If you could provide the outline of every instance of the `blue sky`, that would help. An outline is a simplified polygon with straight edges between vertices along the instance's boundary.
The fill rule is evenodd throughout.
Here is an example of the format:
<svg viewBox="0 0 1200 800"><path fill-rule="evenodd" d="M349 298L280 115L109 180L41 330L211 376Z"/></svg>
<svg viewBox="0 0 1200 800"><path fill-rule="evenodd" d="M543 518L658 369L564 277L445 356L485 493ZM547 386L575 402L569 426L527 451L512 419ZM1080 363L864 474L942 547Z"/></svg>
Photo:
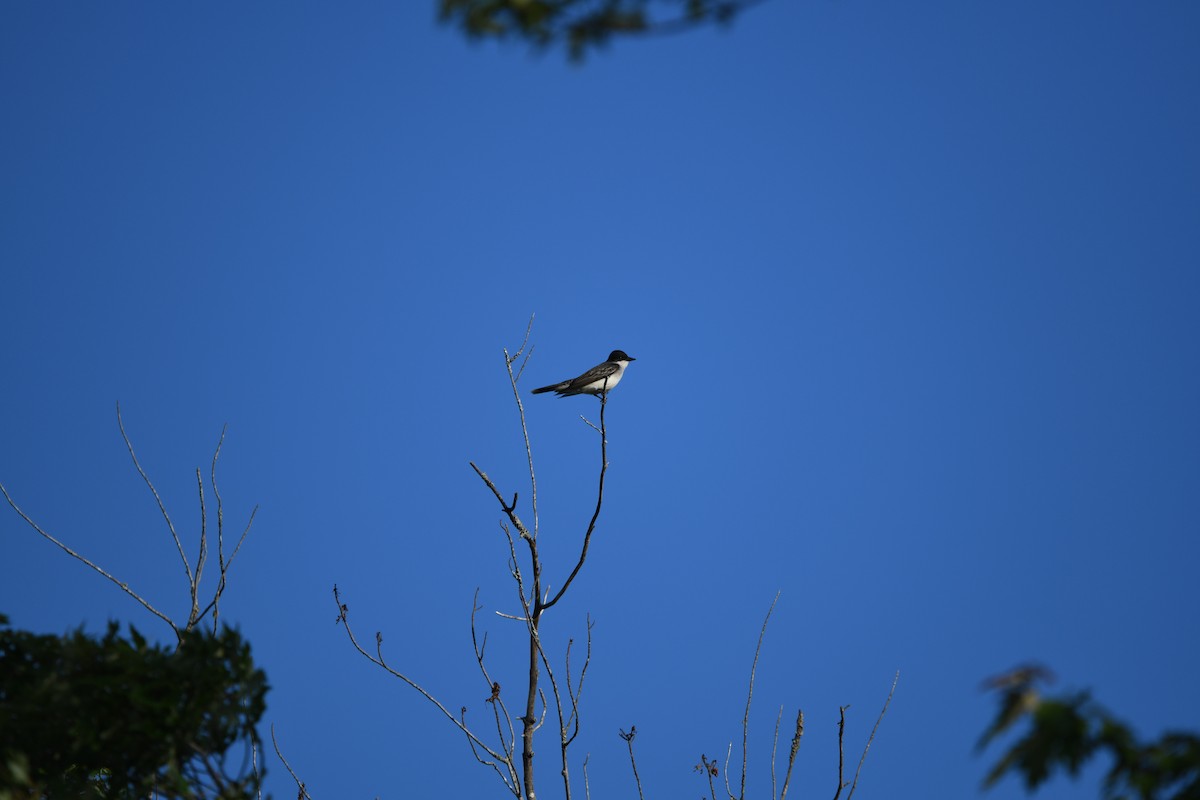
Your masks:
<svg viewBox="0 0 1200 800"><path fill-rule="evenodd" d="M1143 733L1199 725L1200 517L1200 9L1188 3L766 2L725 29L618 44L577 66L512 45L471 44L436 23L433 0L393 5L7 3L0 10L0 375L0 478L28 514L175 615L186 613L184 578L167 531L125 453L113 410L118 400L138 453L192 547L198 522L194 476L229 423L219 474L230 525L262 506L226 593L225 614L248 634L273 686L267 718L316 797L499 796L500 785L421 699L353 654L335 622L331 585L341 586L360 634L383 630L388 655L453 707L485 708L466 626L476 586L486 611L515 611L496 503L467 466L473 459L507 491L523 491L523 447L501 359L536 313L524 390L573 375L620 347L638 358L608 406L610 470L604 511L584 574L544 626L557 647L597 620L575 772L586 753L594 797L635 796L619 728L638 725L639 772L651 798L705 793L691 765L737 741L753 644L774 593L782 593L762 650L752 721L750 791L765 796L770 732L780 704L808 719L792 796L819 796L833 786L838 705L849 704L847 749L858 752L898 668L901 683L865 766L858 797L974 797L993 756L971 752L993 709L981 679L1031 658L1057 671L1061 688L1086 687ZM55 632L121 618L162 636L167 630L116 589L59 553L6 508L0 516L0 607L18 627ZM527 396L549 582L569 568L594 498L597 438L579 419L596 401ZM520 684L521 644L511 622L488 618L493 666L505 688ZM1055 783L1045 796L1095 797L1095 776ZM272 755L268 788L279 798L295 791ZM541 792L558 796L547 738ZM986 795L999 800L1024 796L1012 780Z"/></svg>

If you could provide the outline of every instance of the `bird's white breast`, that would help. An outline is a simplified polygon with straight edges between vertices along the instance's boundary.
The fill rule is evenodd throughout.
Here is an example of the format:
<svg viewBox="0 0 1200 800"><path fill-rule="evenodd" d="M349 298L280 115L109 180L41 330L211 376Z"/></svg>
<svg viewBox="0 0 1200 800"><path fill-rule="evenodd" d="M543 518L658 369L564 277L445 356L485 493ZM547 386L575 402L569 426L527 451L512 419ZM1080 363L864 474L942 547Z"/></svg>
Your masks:
<svg viewBox="0 0 1200 800"><path fill-rule="evenodd" d="M620 382L625 368L629 362L627 361L616 361L617 368L615 372L601 379L591 382L581 389L582 392L595 393L612 389Z"/></svg>

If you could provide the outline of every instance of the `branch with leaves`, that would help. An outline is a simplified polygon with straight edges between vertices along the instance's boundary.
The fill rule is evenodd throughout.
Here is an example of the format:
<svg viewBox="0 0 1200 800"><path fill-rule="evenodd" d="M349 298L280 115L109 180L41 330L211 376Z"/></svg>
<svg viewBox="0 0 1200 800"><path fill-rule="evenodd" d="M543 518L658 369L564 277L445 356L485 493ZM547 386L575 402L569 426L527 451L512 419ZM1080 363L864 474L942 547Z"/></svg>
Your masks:
<svg viewBox="0 0 1200 800"><path fill-rule="evenodd" d="M563 44L572 60L581 60L589 49L596 49L617 38L681 33L711 24L728 25L741 13L763 0L440 0L440 16L443 21L455 25L472 38L518 38L541 50Z"/></svg>
<svg viewBox="0 0 1200 800"><path fill-rule="evenodd" d="M1025 728L990 770L983 784L989 788L1011 773L1019 777L1029 793L1035 791L1059 771L1075 777L1084 766L1098 756L1106 756L1111 761L1102 786L1103 798L1138 798L1142 800L1195 800L1200 797L1200 736L1192 732L1168 731L1155 740L1141 741L1130 728L1093 701L1088 691L1068 692L1045 698L1042 687L1054 679L1048 669L1028 664L987 680L984 687L998 692L998 715L981 737L977 747L980 751L1002 735L1020 728Z"/></svg>

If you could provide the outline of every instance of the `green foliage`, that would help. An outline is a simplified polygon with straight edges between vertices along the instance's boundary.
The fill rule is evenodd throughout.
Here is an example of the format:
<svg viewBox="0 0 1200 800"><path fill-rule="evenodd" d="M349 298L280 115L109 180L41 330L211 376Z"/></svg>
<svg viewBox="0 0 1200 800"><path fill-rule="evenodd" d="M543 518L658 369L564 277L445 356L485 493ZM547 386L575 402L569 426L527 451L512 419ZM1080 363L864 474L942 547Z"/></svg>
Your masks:
<svg viewBox="0 0 1200 800"><path fill-rule="evenodd" d="M580 60L588 49L604 45L616 36L679 31L711 22L728 23L741 11L759 0L440 0L440 15L442 20L456 25L473 38L500 38L514 36L542 49L564 43L572 59Z"/></svg>
<svg viewBox="0 0 1200 800"><path fill-rule="evenodd" d="M1131 729L1092 701L1087 691L1043 699L1037 686L1048 679L1047 671L1037 668L1022 668L989 682L1000 694L997 718L980 739L979 748L986 746L1000 734L1024 720L1028 725L1024 733L1013 743L988 773L984 784L989 787L1011 772L1021 777L1028 791L1033 791L1060 770L1074 777L1094 756L1105 755L1112 761L1103 784L1102 797L1112 800L1200 800L1200 735L1171 731L1152 741L1140 742Z"/></svg>
<svg viewBox="0 0 1200 800"><path fill-rule="evenodd" d="M266 675L253 665L249 646L237 631L225 626L219 634L186 632L175 649L149 643L132 625L124 638L114 621L101 638L77 631L62 637L10 630L7 618L0 614L0 799L51 797L140 798L250 798L256 795L260 778L250 772L250 747L259 745L255 727L265 710Z"/></svg>

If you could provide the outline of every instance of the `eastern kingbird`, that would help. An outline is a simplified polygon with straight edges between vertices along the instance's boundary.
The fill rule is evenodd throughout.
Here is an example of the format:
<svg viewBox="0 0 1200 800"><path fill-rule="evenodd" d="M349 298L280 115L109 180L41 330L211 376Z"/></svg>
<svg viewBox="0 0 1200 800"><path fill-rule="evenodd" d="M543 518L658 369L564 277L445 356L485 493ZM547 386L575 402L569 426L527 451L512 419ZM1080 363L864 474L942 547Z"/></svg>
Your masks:
<svg viewBox="0 0 1200 800"><path fill-rule="evenodd" d="M620 381L628 364L636 359L619 350L613 350L606 361L594 367L576 378L535 389L531 392L535 394L553 391L560 397L576 395L586 393L596 395L601 395L615 387Z"/></svg>

